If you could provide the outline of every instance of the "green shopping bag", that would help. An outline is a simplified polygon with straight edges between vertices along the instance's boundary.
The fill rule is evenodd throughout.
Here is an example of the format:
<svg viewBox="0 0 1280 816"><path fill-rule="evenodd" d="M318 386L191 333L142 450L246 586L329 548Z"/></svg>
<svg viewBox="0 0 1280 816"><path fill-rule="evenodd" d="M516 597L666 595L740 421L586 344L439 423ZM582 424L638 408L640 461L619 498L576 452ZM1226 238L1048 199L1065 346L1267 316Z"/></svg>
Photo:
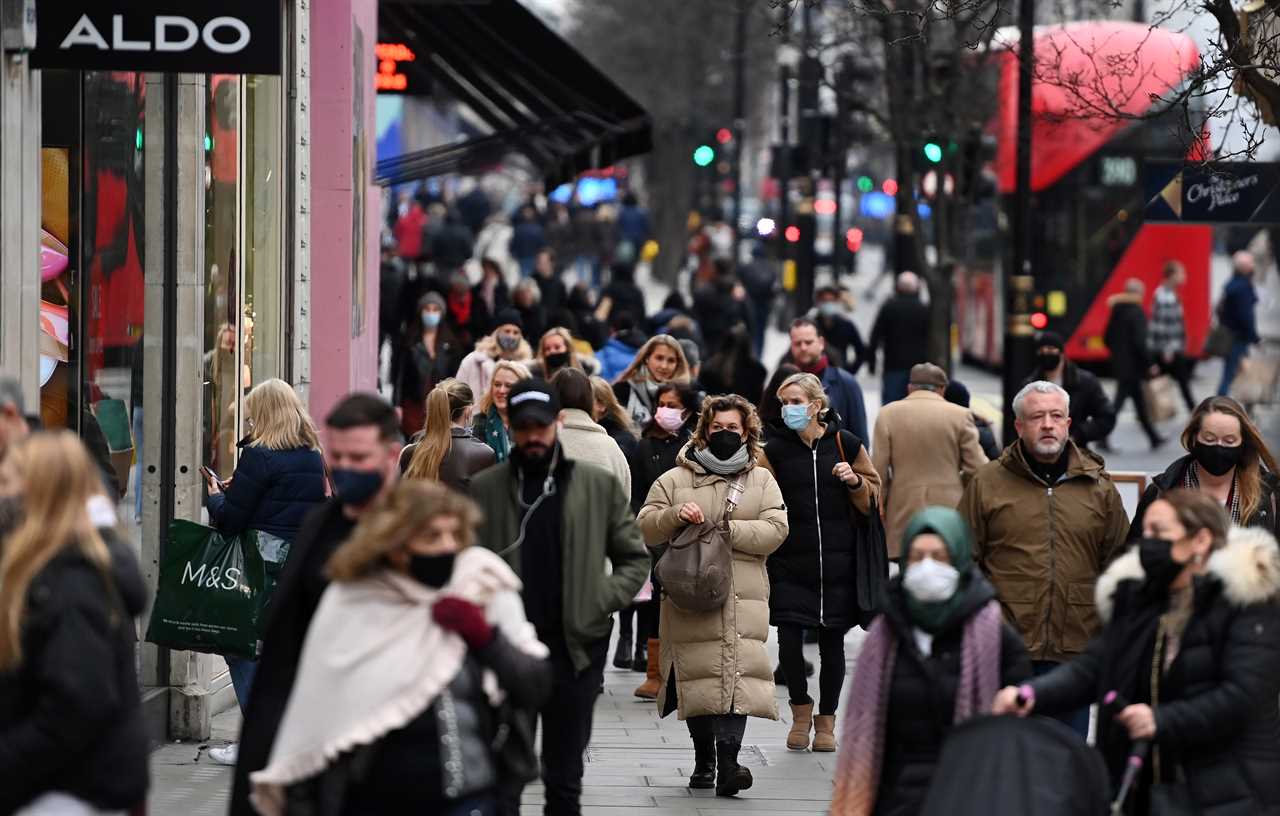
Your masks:
<svg viewBox="0 0 1280 816"><path fill-rule="evenodd" d="M233 537L225 537L215 529L186 520L175 520L170 524L168 545L160 569L157 594L146 636L148 642L174 649L220 654L252 659L258 657L260 624L267 586L264 562L257 544L258 533L252 531Z"/></svg>

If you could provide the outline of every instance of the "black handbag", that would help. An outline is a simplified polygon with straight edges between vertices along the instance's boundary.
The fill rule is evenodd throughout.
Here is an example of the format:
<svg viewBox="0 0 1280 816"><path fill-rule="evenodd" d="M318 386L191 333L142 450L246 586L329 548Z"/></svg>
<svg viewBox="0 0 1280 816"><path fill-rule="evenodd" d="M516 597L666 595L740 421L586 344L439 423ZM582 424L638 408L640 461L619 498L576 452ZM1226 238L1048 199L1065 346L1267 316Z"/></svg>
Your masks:
<svg viewBox="0 0 1280 816"><path fill-rule="evenodd" d="M865 630L882 609L888 578L888 565L886 536L878 506L873 503L865 516L855 509L851 514L857 536L854 570L856 613L859 625ZM843 437L847 432L852 441L850 446L857 450L862 444L854 434L842 430L837 433L836 440L841 460L853 465L846 454Z"/></svg>

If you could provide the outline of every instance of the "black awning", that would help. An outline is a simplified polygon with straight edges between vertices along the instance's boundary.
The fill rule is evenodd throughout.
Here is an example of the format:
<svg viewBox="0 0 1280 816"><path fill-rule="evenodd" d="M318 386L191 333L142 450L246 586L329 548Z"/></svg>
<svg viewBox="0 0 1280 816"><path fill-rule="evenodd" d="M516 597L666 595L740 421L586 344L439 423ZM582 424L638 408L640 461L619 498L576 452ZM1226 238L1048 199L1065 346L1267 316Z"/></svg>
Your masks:
<svg viewBox="0 0 1280 816"><path fill-rule="evenodd" d="M647 112L618 86L516 0L446 3L383 0L379 5L379 41L404 42L418 54L418 65L493 128L493 134L455 144L436 146L379 162L376 175L380 184L393 184L444 172L463 171L497 163L504 152L517 151L528 157L543 173L549 187L573 178L585 170L607 166L621 159L650 151L652 146L651 123Z"/></svg>

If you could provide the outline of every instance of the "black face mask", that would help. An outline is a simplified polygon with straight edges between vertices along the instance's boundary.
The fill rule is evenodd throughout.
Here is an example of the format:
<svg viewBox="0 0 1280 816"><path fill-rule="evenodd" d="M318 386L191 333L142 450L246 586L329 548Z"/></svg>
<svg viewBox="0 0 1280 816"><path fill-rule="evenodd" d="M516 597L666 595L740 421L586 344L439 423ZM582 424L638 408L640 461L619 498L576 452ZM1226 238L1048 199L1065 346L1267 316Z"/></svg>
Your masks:
<svg viewBox="0 0 1280 816"><path fill-rule="evenodd" d="M1043 353L1038 355L1039 364L1042 371L1051 371L1057 368L1061 360L1061 353Z"/></svg>
<svg viewBox="0 0 1280 816"><path fill-rule="evenodd" d="M1186 566L1175 560L1171 553L1172 542L1164 539L1144 538L1139 540L1139 558L1148 582L1154 587L1168 587Z"/></svg>
<svg viewBox="0 0 1280 816"><path fill-rule="evenodd" d="M569 352L561 352L545 355L546 364L549 370L562 368L568 364L570 360Z"/></svg>
<svg viewBox="0 0 1280 816"><path fill-rule="evenodd" d="M1216 444L1208 444L1198 441L1193 444L1192 453L1195 461L1209 473L1215 476L1222 476L1240 464L1244 450L1243 445L1228 447Z"/></svg>
<svg viewBox="0 0 1280 816"><path fill-rule="evenodd" d="M446 585L451 577L453 571L456 553L430 556L418 555L411 555L409 566L409 573L423 585L433 588L438 589Z"/></svg>
<svg viewBox="0 0 1280 816"><path fill-rule="evenodd" d="M740 434L729 430L721 430L710 435L708 439L708 449L712 455L721 460L727 460L734 455L743 444L743 440Z"/></svg>

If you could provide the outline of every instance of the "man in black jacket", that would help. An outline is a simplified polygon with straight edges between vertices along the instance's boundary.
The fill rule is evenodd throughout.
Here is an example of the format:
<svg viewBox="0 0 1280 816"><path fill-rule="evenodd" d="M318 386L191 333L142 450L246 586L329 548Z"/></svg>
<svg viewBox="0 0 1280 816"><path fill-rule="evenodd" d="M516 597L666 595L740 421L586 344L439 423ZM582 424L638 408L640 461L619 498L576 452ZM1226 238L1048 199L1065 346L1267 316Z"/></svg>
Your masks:
<svg viewBox="0 0 1280 816"><path fill-rule="evenodd" d="M895 295L882 306L873 326L867 356L868 368L871 373L875 372L877 352L882 348L884 352L881 405L906 398L910 370L914 365L928 361L930 309L920 298L920 284L918 276L912 272L902 272L897 278Z"/></svg>
<svg viewBox="0 0 1280 816"><path fill-rule="evenodd" d="M1037 380L1053 382L1067 391L1070 399L1071 438L1080 446L1087 447L1089 443L1104 440L1116 425L1116 411L1097 377L1066 359L1064 352L1065 342L1057 332L1045 331L1037 337L1037 368L1023 382L1021 388Z"/></svg>
<svg viewBox="0 0 1280 816"><path fill-rule="evenodd" d="M295 678L307 630L328 582L324 571L329 558L348 537L363 513L394 485L401 446L398 420L392 407L376 395L356 393L343 398L326 419L327 432L325 454L336 495L308 514L295 540L272 599L263 630L262 652L242 727L229 816L254 816L255 811L249 803L250 775L266 766Z"/></svg>
<svg viewBox="0 0 1280 816"><path fill-rule="evenodd" d="M1140 279L1131 278L1126 281L1124 292L1111 297L1108 302L1112 312L1103 338L1111 354L1112 372L1117 380L1115 407L1117 415L1127 399L1132 398L1141 424L1153 450L1164 444L1151 420L1142 387L1143 380L1148 376L1158 373L1149 356L1147 334L1147 318L1143 307L1144 285Z"/></svg>
<svg viewBox="0 0 1280 816"><path fill-rule="evenodd" d="M843 314L842 289L834 286L824 286L815 291L815 301L817 313L816 321L821 335L825 338L827 351L838 364L855 376L865 361L867 350L861 334L856 325Z"/></svg>

